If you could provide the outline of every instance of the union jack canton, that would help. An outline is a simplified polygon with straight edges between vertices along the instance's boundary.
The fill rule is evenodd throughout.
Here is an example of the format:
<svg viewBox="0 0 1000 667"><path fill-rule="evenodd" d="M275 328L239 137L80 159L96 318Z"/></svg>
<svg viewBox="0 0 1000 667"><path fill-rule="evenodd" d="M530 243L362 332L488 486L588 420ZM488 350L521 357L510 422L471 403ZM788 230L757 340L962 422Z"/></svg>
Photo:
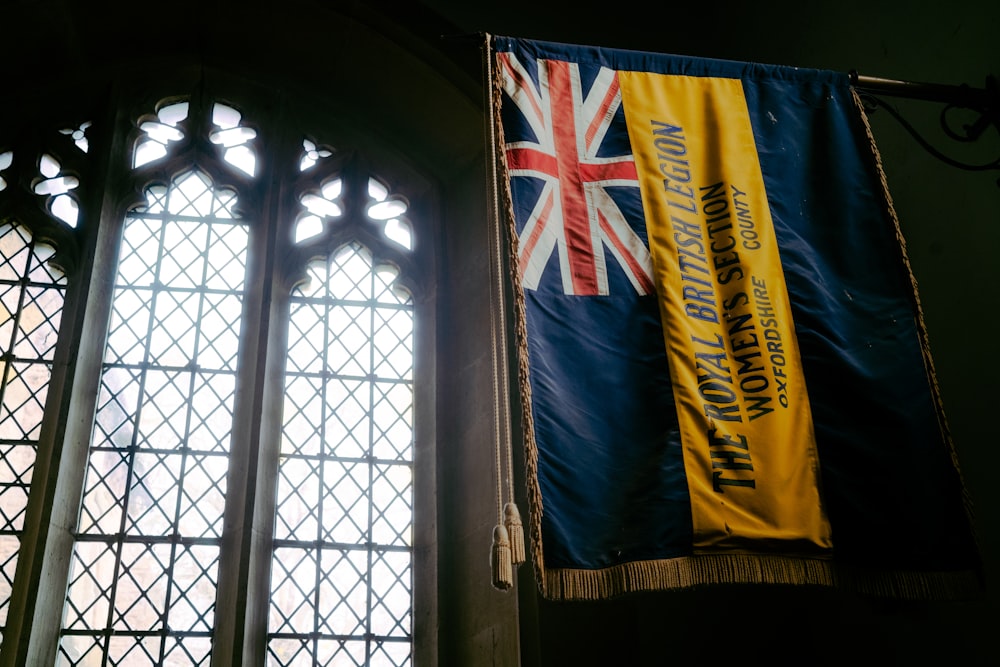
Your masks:
<svg viewBox="0 0 1000 667"><path fill-rule="evenodd" d="M582 73L578 63L539 59L528 68L514 53L500 52L498 56L503 79L503 88L520 113L525 135L505 144L507 165L512 182L518 177L538 179L542 187L515 192L515 202L528 206L530 213L524 221L518 220L519 270L524 288L536 290L555 250L557 254L563 294L585 296L609 295L608 250L638 295L653 294L652 263L645 236L636 168L627 137L617 72L604 66ZM638 210L633 228L622 208Z"/></svg>

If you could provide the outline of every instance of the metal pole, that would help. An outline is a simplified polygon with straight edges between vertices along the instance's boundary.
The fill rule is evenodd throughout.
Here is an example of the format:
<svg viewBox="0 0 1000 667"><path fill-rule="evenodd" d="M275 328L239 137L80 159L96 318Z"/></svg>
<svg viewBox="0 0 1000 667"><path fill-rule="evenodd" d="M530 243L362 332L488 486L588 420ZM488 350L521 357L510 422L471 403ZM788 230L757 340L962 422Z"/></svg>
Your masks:
<svg viewBox="0 0 1000 667"><path fill-rule="evenodd" d="M964 107L978 109L1000 107L1000 89L993 86L988 89L970 87L964 84L960 85L932 84L882 78L861 75L852 70L849 74L851 82L859 91L901 97L946 103ZM987 82L996 83L996 78L989 78Z"/></svg>

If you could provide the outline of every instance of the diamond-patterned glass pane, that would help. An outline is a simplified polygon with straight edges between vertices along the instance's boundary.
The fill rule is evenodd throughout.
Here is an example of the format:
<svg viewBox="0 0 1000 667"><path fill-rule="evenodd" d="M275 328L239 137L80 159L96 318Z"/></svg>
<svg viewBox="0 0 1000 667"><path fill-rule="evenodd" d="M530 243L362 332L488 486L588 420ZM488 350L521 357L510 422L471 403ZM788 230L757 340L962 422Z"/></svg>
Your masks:
<svg viewBox="0 0 1000 667"><path fill-rule="evenodd" d="M67 605L64 622L67 629L79 629L83 630L101 628L107 624L110 605L111 590L116 566L116 551L105 542L78 542L74 550L69 583Z"/></svg>
<svg viewBox="0 0 1000 667"><path fill-rule="evenodd" d="M319 592L319 630L324 633L343 635L363 635L367 630L368 566L368 553L364 551L348 551L324 549L321 554Z"/></svg>
<svg viewBox="0 0 1000 667"><path fill-rule="evenodd" d="M342 665L346 667L355 666L364 666L369 664L366 660L367 643L363 641L340 641L318 640L316 644L315 654L316 664L325 667L338 667ZM375 665L380 663L370 663Z"/></svg>
<svg viewBox="0 0 1000 667"><path fill-rule="evenodd" d="M153 316L154 320L149 331L150 340L145 354L148 361L159 366L184 367L194 363L198 333L199 312L202 300L199 294L188 292L159 291L154 295Z"/></svg>
<svg viewBox="0 0 1000 667"><path fill-rule="evenodd" d="M217 579L219 559L219 548L213 545L187 545L179 548L175 556L172 579L173 592L169 616L172 629L183 632L211 632L214 621L215 599L216 595L215 586Z"/></svg>
<svg viewBox="0 0 1000 667"><path fill-rule="evenodd" d="M241 298L231 294L206 294L203 300L202 309L197 326L201 332L197 351L199 367L203 369L234 371L236 366L239 343L239 329L236 325L240 322L242 306Z"/></svg>
<svg viewBox="0 0 1000 667"><path fill-rule="evenodd" d="M18 322L19 332L13 348L16 356L28 359L52 359L58 335L63 298L62 291L45 285L27 285L24 290L24 297Z"/></svg>
<svg viewBox="0 0 1000 667"><path fill-rule="evenodd" d="M105 350L105 363L138 364L142 362L145 353L144 336L149 325L152 309L152 290L146 289L118 288L114 295L108 341Z"/></svg>
<svg viewBox="0 0 1000 667"><path fill-rule="evenodd" d="M84 488L84 495L79 524L79 532L94 534L112 534L120 530L130 461L127 451L103 450L95 450L91 453Z"/></svg>
<svg viewBox="0 0 1000 667"><path fill-rule="evenodd" d="M323 461L324 493L322 499L323 521L323 536L327 541L345 544L366 543L369 525L369 482L370 466L362 462L354 462L338 460Z"/></svg>
<svg viewBox="0 0 1000 667"><path fill-rule="evenodd" d="M243 291L246 274L245 259L249 242L248 230L243 225L213 225L209 231L209 247L213 248L212 262L208 265L204 283L207 288L227 292ZM225 217L230 218L231 214L227 211ZM227 207L233 203L227 200Z"/></svg>
<svg viewBox="0 0 1000 667"><path fill-rule="evenodd" d="M362 246L353 244L340 249L329 266L329 276L326 284L329 295L332 299L339 300L366 301L372 297L372 259L370 251Z"/></svg>
<svg viewBox="0 0 1000 667"><path fill-rule="evenodd" d="M370 252L355 243L342 248L325 264L311 265L309 277L292 295L286 373L282 458L279 467L275 538L278 542L272 562L269 656L275 664L406 665L410 663L412 588L412 421L413 313L409 297L391 283L396 273L374 269Z"/></svg>
<svg viewBox="0 0 1000 667"><path fill-rule="evenodd" d="M179 216L190 216L198 218L212 216L217 201L213 194L212 186L207 176L201 172L193 171L179 177L173 184L167 195L167 212Z"/></svg>
<svg viewBox="0 0 1000 667"><path fill-rule="evenodd" d="M189 405L190 411L190 424L187 436L187 445L191 450L221 453L230 452L231 429L233 415L230 407L235 402L235 375L230 373L194 374Z"/></svg>
<svg viewBox="0 0 1000 667"><path fill-rule="evenodd" d="M397 642L386 641L375 643L372 650L370 665L379 665L389 667L409 667L411 664L411 652L409 642Z"/></svg>
<svg viewBox="0 0 1000 667"><path fill-rule="evenodd" d="M37 441L51 372L48 364L41 362L22 362L7 360L6 367L6 376L3 380L3 402L0 408L0 439Z"/></svg>
<svg viewBox="0 0 1000 667"><path fill-rule="evenodd" d="M4 319L0 326L0 342L3 346L4 353L10 349L12 332L17 325L16 315L23 291L19 282L5 282L0 284L0 312Z"/></svg>
<svg viewBox="0 0 1000 667"><path fill-rule="evenodd" d="M19 223L0 224L0 370L0 636L5 628L22 533L52 369L51 365L58 336L64 299L65 279L59 271L44 264L54 254L51 247L36 243L30 231Z"/></svg>
<svg viewBox="0 0 1000 667"><path fill-rule="evenodd" d="M318 372L322 370L324 357L322 351L326 346L326 339L323 322L325 314L323 304L301 301L293 304L290 321L289 346L287 361L288 370L292 372Z"/></svg>
<svg viewBox="0 0 1000 667"><path fill-rule="evenodd" d="M120 251L118 270L118 283L135 287L151 287L155 279L156 262L148 260L158 255L163 223L159 218L132 217L128 220Z"/></svg>
<svg viewBox="0 0 1000 667"><path fill-rule="evenodd" d="M157 665L162 640L158 637L128 636L113 635L108 642L108 664L113 665Z"/></svg>
<svg viewBox="0 0 1000 667"><path fill-rule="evenodd" d="M61 639L57 661L57 667L81 665L102 665L103 652L101 643L97 637L86 635L67 634Z"/></svg>
<svg viewBox="0 0 1000 667"><path fill-rule="evenodd" d="M372 339L375 347L375 363L374 372L378 377L410 379L412 375L413 351L411 346L412 336L412 312L408 310L393 310L383 308L375 311L375 326Z"/></svg>
<svg viewBox="0 0 1000 667"><path fill-rule="evenodd" d="M217 538L222 536L222 520L225 503L226 482L228 470L228 457L216 455L203 456L191 454L187 458L183 484L180 487L180 500L176 523L182 536L197 538L210 537Z"/></svg>
<svg viewBox="0 0 1000 667"><path fill-rule="evenodd" d="M372 566L372 590L374 602L372 613L372 632L382 636L409 636L411 632L410 621L410 610L412 587L411 576L411 560L407 552L382 552L376 554Z"/></svg>
<svg viewBox="0 0 1000 667"><path fill-rule="evenodd" d="M372 541L380 545L402 545L409 546L411 541L412 497L412 486L411 467L407 465L381 465L375 464L371 487L373 513L371 529Z"/></svg>
<svg viewBox="0 0 1000 667"><path fill-rule="evenodd" d="M184 456L155 453L138 452L132 458L132 468L127 498L128 504L124 529L126 534L143 535L160 535L169 534L174 529L175 509L177 505L177 495L180 489Z"/></svg>
<svg viewBox="0 0 1000 667"><path fill-rule="evenodd" d="M8 614L9 605L20 546L18 536L12 535L0 534L0 602L0 627L5 627Z"/></svg>
<svg viewBox="0 0 1000 667"><path fill-rule="evenodd" d="M32 237L30 232L27 228L17 224L3 224L0 228L0 280L5 282L12 281L18 281L27 274L29 262L31 258L31 249Z"/></svg>
<svg viewBox="0 0 1000 667"><path fill-rule="evenodd" d="M33 443L29 444L12 444L0 445L0 497L0 535L17 535L23 528L28 495L36 456L36 447Z"/></svg>
<svg viewBox="0 0 1000 667"><path fill-rule="evenodd" d="M374 456L379 459L392 459L407 461L412 459L412 387L407 383L394 383L378 382L373 384L373 440L372 444Z"/></svg>
<svg viewBox="0 0 1000 667"><path fill-rule="evenodd" d="M321 378L305 376L289 376L286 383L284 402L283 450L289 454L315 455L320 453L322 441L322 429L323 399Z"/></svg>
<svg viewBox="0 0 1000 667"><path fill-rule="evenodd" d="M319 474L312 462L306 459L288 457L281 460L278 470L277 499L277 513L275 535L276 539L295 539L303 541L315 540L318 536L319 516L317 502L319 495Z"/></svg>
<svg viewBox="0 0 1000 667"><path fill-rule="evenodd" d="M327 363L331 371L340 375L364 376L370 373L372 352L371 321L371 311L367 307L350 304L334 304L328 316L329 339L327 343Z"/></svg>
<svg viewBox="0 0 1000 667"><path fill-rule="evenodd" d="M180 446L186 432L186 419L190 394L191 374L172 370L159 370L151 367L144 374L144 388L138 423L137 443L140 447L172 450Z"/></svg>
<svg viewBox="0 0 1000 667"><path fill-rule="evenodd" d="M312 642L307 640L282 638L275 638L268 644L268 664L284 667L295 665L312 665Z"/></svg>
<svg viewBox="0 0 1000 667"><path fill-rule="evenodd" d="M325 423L326 431L324 453L340 457L361 457L366 455L368 450L369 426L370 418L367 410L369 398L369 382L331 378L326 385L326 418Z"/></svg>
<svg viewBox="0 0 1000 667"><path fill-rule="evenodd" d="M94 440L104 446L122 448L131 447L135 431L135 420L141 386L141 374L135 369L124 367L107 367L104 373L98 395L97 413Z"/></svg>
<svg viewBox="0 0 1000 667"><path fill-rule="evenodd" d="M158 267L158 279L162 284L169 285L174 289L192 288L203 283L206 259L202 252L206 245L206 235L209 227L198 221L177 220L163 227L160 249L163 255Z"/></svg>
<svg viewBox="0 0 1000 667"><path fill-rule="evenodd" d="M269 628L271 632L308 633L312 632L315 621L315 592L317 561L315 550L298 548L279 548L275 549L275 557L272 564L271 587L271 604L269 618Z"/></svg>
<svg viewBox="0 0 1000 667"><path fill-rule="evenodd" d="M114 630L128 631L133 630L146 631L159 629L162 621L169 581L167 566L171 558L171 544L146 544L124 543L121 549L120 574L115 585L112 624Z"/></svg>
<svg viewBox="0 0 1000 667"><path fill-rule="evenodd" d="M232 218L233 195L216 191L206 175L193 171L179 176L166 190L150 189L145 210L126 219L91 451L86 478L60 655L67 663L99 656L98 664L209 664L234 405L248 230Z"/></svg>
<svg viewBox="0 0 1000 667"><path fill-rule="evenodd" d="M210 666L211 650L211 637L170 637L165 640L163 666L168 667L206 667Z"/></svg>

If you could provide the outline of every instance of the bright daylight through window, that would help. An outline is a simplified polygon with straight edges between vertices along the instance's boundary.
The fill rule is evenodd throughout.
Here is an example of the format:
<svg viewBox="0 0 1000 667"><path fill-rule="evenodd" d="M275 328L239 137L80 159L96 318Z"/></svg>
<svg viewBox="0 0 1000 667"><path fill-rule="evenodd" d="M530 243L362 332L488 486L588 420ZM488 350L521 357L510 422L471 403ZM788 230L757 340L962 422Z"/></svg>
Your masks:
<svg viewBox="0 0 1000 667"><path fill-rule="evenodd" d="M0 391L0 622L5 627L9 610L50 606L62 629L33 629L50 633L59 665L210 665L221 637L243 636L244 616L266 616L267 636L242 639L261 643L267 665L410 665L413 629L414 300L405 275L415 243L406 200L377 174L358 170L333 147L300 136L283 162L260 152L269 128L252 122L252 110L199 98L169 100L132 121L136 139L125 155L108 155L139 195L113 219L84 196L86 177L66 165L117 143L95 143L90 121L58 132L63 150L32 155L0 147L1 204L17 169L34 169L34 192L63 236L35 235L29 222L0 214L0 345L4 370ZM55 571L66 587L59 596L15 579L22 541L40 545L46 536L25 532L29 502L37 502L41 516L66 502L79 507L62 566L33 546L25 572ZM59 421L81 400L92 400L93 425L81 438L77 487L55 473L58 460L40 457L39 432L64 437ZM103 234L113 248L113 263L77 262L67 276L49 259L70 235ZM92 387L46 400L59 336L72 355L96 360L89 378L84 363L61 383ZM63 303L76 280L87 316L60 324ZM33 478L60 479L52 500L29 500ZM276 192L294 192L291 206L263 206ZM259 611L229 612L228 600L236 598ZM269 569L269 581L246 574Z"/></svg>

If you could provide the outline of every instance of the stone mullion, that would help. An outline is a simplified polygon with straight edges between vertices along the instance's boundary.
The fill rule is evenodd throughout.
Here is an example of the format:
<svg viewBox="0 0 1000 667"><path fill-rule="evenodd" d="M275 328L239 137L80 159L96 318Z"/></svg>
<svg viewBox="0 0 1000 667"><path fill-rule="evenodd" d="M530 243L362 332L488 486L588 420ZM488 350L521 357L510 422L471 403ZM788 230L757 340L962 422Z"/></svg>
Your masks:
<svg viewBox="0 0 1000 667"><path fill-rule="evenodd" d="M297 164L298 151L294 141L283 141L278 124L260 129L260 135L271 139L259 179L259 218L252 221L251 242L248 256L246 304L240 354L226 509L224 521L212 662L213 667L264 664L269 596L269 578L283 390L282 371L287 350L288 289L283 279L280 256L285 228L286 172Z"/></svg>
<svg viewBox="0 0 1000 667"><path fill-rule="evenodd" d="M114 157L129 154L124 132L115 131L129 121L114 102L113 92L108 113L88 131L92 169L81 177L80 226L82 237L80 256L73 258L55 352L26 517L16 577L0 661L1 666L54 664L58 649L60 627L85 476L103 358L103 352L110 316L114 275L105 268L116 264L124 212L130 202L122 187L127 184L127 165Z"/></svg>

